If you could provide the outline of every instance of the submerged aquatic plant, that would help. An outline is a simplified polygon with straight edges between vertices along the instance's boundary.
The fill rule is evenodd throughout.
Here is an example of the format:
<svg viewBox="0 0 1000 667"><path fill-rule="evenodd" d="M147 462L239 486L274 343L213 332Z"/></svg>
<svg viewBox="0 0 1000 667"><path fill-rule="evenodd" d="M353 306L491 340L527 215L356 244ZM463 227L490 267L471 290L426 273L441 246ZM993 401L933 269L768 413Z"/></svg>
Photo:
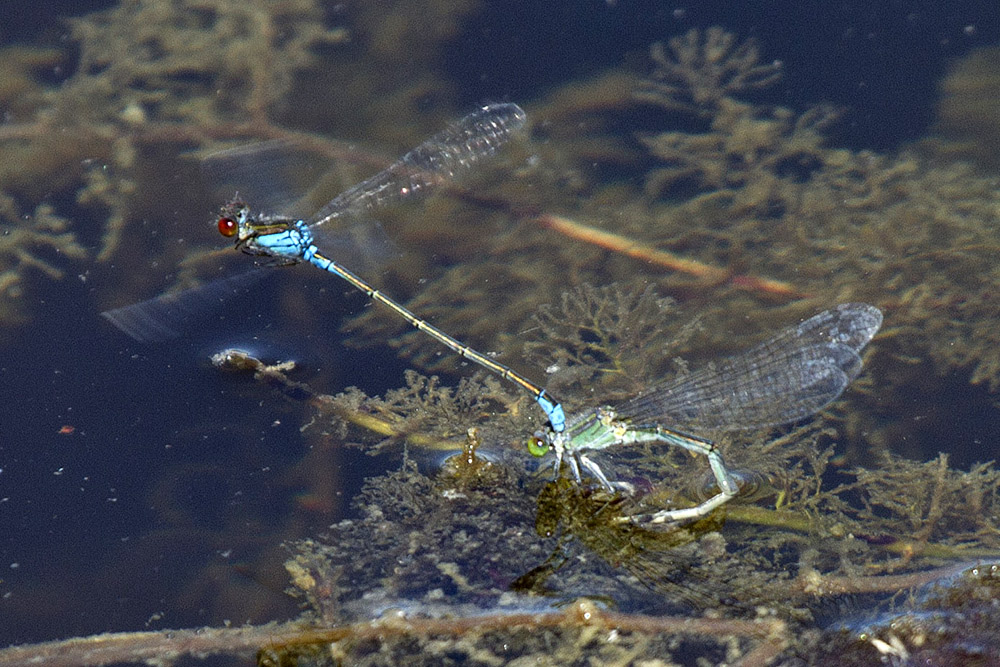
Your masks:
<svg viewBox="0 0 1000 667"><path fill-rule="evenodd" d="M63 272L37 252L46 245L76 261L107 262L115 256L128 221L141 217L144 207L156 208L142 193L157 193L162 175L150 174L151 166L168 161L150 157L168 145L173 154L216 136L241 133L253 122L266 135L271 112L286 98L295 75L315 62L315 47L344 41L345 30L324 28L324 12L311 0L280 3L226 1L155 3L135 0L70 20L69 44L76 52L69 70L70 57L48 50L35 52L19 47L4 50L4 62L25 63L16 84L0 89L0 101L14 110L10 122L0 128L0 180L0 222L16 232L3 237L0 264L5 289L0 292L0 321L16 320L25 313L14 306L29 267L44 267L49 278L59 278ZM45 83L38 70L43 67L68 69L68 75L55 86ZM101 230L96 252L89 256L74 239L98 235L90 227ZM44 197L48 202L32 214L33 203Z"/></svg>
<svg viewBox="0 0 1000 667"><path fill-rule="evenodd" d="M0 131L0 223L18 228L43 197L77 238L98 239L89 258L62 248L77 261L88 259L95 269L114 261L141 295L163 287L149 271L127 269L152 261L173 267L185 259L181 249L164 241L167 234L148 233L176 219L201 218L206 203L186 197L186 190L199 195L198 187L172 187L178 177L195 180L193 157L218 149L218 142L292 138L315 152L343 157L341 186L353 182L357 165L381 165L384 157L282 126L311 127L329 126L331 117L355 123L354 130L340 130L408 142L428 128L399 118L419 118L419 111L428 111L428 96L448 87L441 73L413 63L414 51L399 47L404 42L430 52L452 36L472 4L422 0L419 8L408 4L403 22L387 21L386 6L363 4L350 13L351 27L338 25L341 10L313 0L270 1L187 0L165 3L131 0L69 20L66 40L56 49L5 48L0 59L0 103L8 114ZM0 264L6 286L24 282L26 261ZM9 291L1 293L0 322L25 315ZM149 225L133 237L143 241L123 249L120 242L129 225ZM362 100L378 98L380 114L370 115ZM39 260L33 248L20 246L12 253ZM353 31L369 31L371 39L351 41ZM124 295L101 295L123 301Z"/></svg>
<svg viewBox="0 0 1000 667"><path fill-rule="evenodd" d="M856 469L849 484L832 463L836 432L813 425L725 451L735 470L762 473L761 493L693 522L651 531L628 519L669 503L682 504L704 491L702 478L675 448L609 453L623 460L641 494L625 497L563 479L547 483L527 473L523 438L532 426L517 401L495 401L496 387L469 381L456 390L412 373L405 387L375 399L355 390L327 397L288 377L293 365L268 365L234 351L216 358L218 365L250 373L307 410L303 433L315 450L346 441L386 454L386 440L405 443L401 464L367 479L350 515L319 535L291 543L287 566L295 595L307 604L305 617L290 625L183 633L123 635L0 651L0 665L78 651L83 665L108 660L149 659L173 648L174 654L257 651L259 664L382 664L408 659L438 660L443 655L484 663L546 655L568 660L678 660L683 655L754 664L811 654L820 663L841 652L867 656L922 649L915 633L887 631L878 623L855 621L906 590L917 591L909 607L896 608L897 619L930 604L917 588L932 581L967 582L974 597L935 596L933 606L953 631L932 647L943 656L961 648L960 636L977 630L962 622L966 611L990 613L990 579L954 577L972 560L996 552L997 470L984 464L970 475L949 469L946 457L923 465L887 458L879 470ZM604 339L601 363L595 366L585 336L574 337L598 320L613 331L621 320L636 325L665 306L649 289L630 293L619 288L571 294L555 324L589 373L617 359L626 364L624 351L653 332L640 325L634 335ZM443 466L426 463L444 444L457 453ZM832 623L830 605L843 607ZM620 300L639 312L612 307Z"/></svg>
<svg viewBox="0 0 1000 667"><path fill-rule="evenodd" d="M825 135L840 113L822 106L800 112L740 100L749 89L774 84L777 73L752 77L753 86L730 85L703 59L689 57L693 42L690 34L670 58L659 48L652 55L658 66L647 86L636 93L637 99L673 110L680 109L708 123L702 130L654 133L640 138L661 163L646 175L646 194L657 202L656 217L645 236L693 246L696 238L712 239L699 256L721 264L741 263L752 256L755 269L773 278L790 280L805 293L864 299L888 307L910 357L926 353L939 373L966 368L972 383L987 382L994 391L1000 384L1000 360L991 311L992 288L1000 279L990 258L1000 249L997 220L1000 196L990 180L952 157L950 162L912 151L892 156L825 146ZM678 103L684 85L655 86L664 70L671 80L687 82L687 93L703 101L699 106ZM732 66L738 70L754 59L741 56Z"/></svg>
<svg viewBox="0 0 1000 667"><path fill-rule="evenodd" d="M78 72L69 83L78 93L78 102L85 113L103 112L116 107L137 125L148 117L161 121L189 121L194 118L216 123L224 119L245 121L248 117L265 125L275 106L286 102L296 74L316 62L315 47L343 42L348 36L344 28L325 28L323 10L312 0L293 0L276 4L253 0L239 3L228 0L183 0L168 5L133 0L120 6L71 21L72 37L82 45ZM115 97L115 104L108 104L108 95Z"/></svg>
<svg viewBox="0 0 1000 667"><path fill-rule="evenodd" d="M655 64L654 71L635 94L665 107L701 115L710 115L713 109L727 99L771 86L782 77L782 62L761 63L760 52L755 40L750 39L737 43L737 37L716 25L702 32L692 27L685 35L671 38L667 43L657 42L650 49L650 58Z"/></svg>
<svg viewBox="0 0 1000 667"><path fill-rule="evenodd" d="M262 379L310 405L303 432L316 451L349 443L392 454L387 444L404 443L407 458L390 473L371 476L355 504L355 514L323 535L293 543L289 570L296 593L310 605L306 620L280 626L105 637L0 651L0 666L80 655L79 662L171 660L182 654L258 652L260 663L395 662L414 655L433 661L452 656L492 664L517 657L584 661L678 660L685 655L750 664L801 659L836 664L848 647L870 658L914 654L927 625L894 636L888 627L845 633L817 620L831 597L888 595L938 579L961 594L933 602L955 630L936 647L957 649L995 616L995 587L982 568L964 585L954 585L952 562L994 557L997 472L987 463L962 473L939 458L923 464L881 456L878 468L843 468L842 433L808 426L773 440L722 444L733 466L765 475L775 492L759 502L731 507L654 542L636 526L611 519L696 497L700 486L682 452L647 449L611 453L648 494L630 499L604 497L561 481L547 487L524 471L523 440L539 423L532 405L494 382L471 380L455 389L413 373L401 389L377 399L356 391L324 397L287 378L288 369L248 364ZM534 213L571 198L576 212L652 246L662 244L712 265L748 269L800 286L824 304L852 297L888 306L893 328L881 345L883 356L931 357L940 372L969 367L972 380L996 382L1000 374L992 305L998 195L992 182L961 166L930 161L917 153L889 156L825 147L826 110L797 113L732 98L774 82L778 69L760 63L756 50L712 30L677 41L682 50L660 50L659 98L641 101L692 115L705 128L685 135L649 133L631 150L609 136L607 156L655 166L643 174L644 190L590 180L584 167L544 181L514 229L508 214L523 203L518 186L497 187L500 213L455 234L496 239L424 289L414 310L443 316L442 326L510 353L523 344L578 405L603 403L628 394L686 350L683 344L655 339L675 311L660 293L688 302L717 301L701 319L705 349L733 350L732 322L743 317L764 327L768 295L678 283L610 249L577 246L533 226ZM160 107L140 85L143 107L103 105L96 131L58 155L75 158L99 149L119 185L101 183L99 167L79 179L110 195L99 201L119 207L135 171L129 148L198 143L208 136L229 135L228 118L199 119L188 128L146 125L151 110L185 111L184 105ZM616 613L587 600L554 611L551 598L523 598L508 591L510 583L541 568L534 590L567 599L584 594L620 608ZM445 444L463 452L465 472L412 465L425 451ZM268 91L245 90L239 122L252 118ZM559 301L568 286L617 280L616 288L582 288ZM38 141L50 127L43 117L20 135ZM779 317L790 318L814 307L811 301L788 307ZM91 80L93 100L118 99ZM211 113L214 105L202 99L186 108ZM112 16L135 20L131 3ZM468 446L470 425L479 427L475 447ZM662 582L689 587L696 595L684 595ZM581 164L593 164L595 140Z"/></svg>
<svg viewBox="0 0 1000 667"><path fill-rule="evenodd" d="M637 393L662 374L681 348L697 331L697 321L675 327L670 324L680 318L672 299L660 296L652 286L629 289L619 284L599 288L586 284L562 294L558 306L548 304L541 306L534 317L538 328L524 346L527 359L547 368L550 387L558 393L570 385L589 386L592 392L611 402Z"/></svg>
<svg viewBox="0 0 1000 667"><path fill-rule="evenodd" d="M918 146L894 155L828 145L844 111L823 105L797 110L755 102L752 93L777 83L781 68L765 62L752 42L741 45L733 36L713 29L679 38L653 51L654 72L634 86L632 99L613 98L618 106L564 110L562 96L535 112L543 117L567 115L591 128L594 140L610 146L599 156L546 128L535 132L548 141L533 146L542 159L519 174L532 188L498 187L517 224L489 218L469 261L451 261L447 271L428 281L407 305L481 349L496 350L512 360L522 356L525 336L535 325L528 313L542 304L554 304L569 285L646 282L682 303L703 304L705 336L712 346L725 346L735 321L773 322L775 304L784 304L781 317L796 317L843 300L870 301L887 312L890 338L884 350L913 364L922 382L957 371L995 391L1000 385L1000 341L995 324L994 287L1000 280L994 257L1000 249L1000 196L992 179L943 151ZM674 126L636 135L644 156L612 133L614 115L636 105L670 112L664 118ZM413 362L436 371L444 367L413 334L390 339ZM348 327L364 334L364 343L384 341L398 330L364 315ZM611 171L638 166L641 191L622 181L602 182L592 165L609 164ZM748 275L765 277L782 289L746 289L728 277ZM882 386L904 386L912 381L911 372L885 374ZM459 218L451 235L464 239L468 218ZM663 272L690 266L698 268L687 275ZM670 261L656 262L661 248Z"/></svg>
<svg viewBox="0 0 1000 667"><path fill-rule="evenodd" d="M0 236L0 321L13 322L24 316L18 304L25 290L24 283L27 274L36 271L52 279L62 279L65 270L49 259L60 255L66 259L83 260L88 256L86 249L78 243L70 228L69 221L57 215L50 204L39 204L31 214L21 215L13 198L4 196L0 192L0 221L7 220L12 222L1 223L5 231Z"/></svg>

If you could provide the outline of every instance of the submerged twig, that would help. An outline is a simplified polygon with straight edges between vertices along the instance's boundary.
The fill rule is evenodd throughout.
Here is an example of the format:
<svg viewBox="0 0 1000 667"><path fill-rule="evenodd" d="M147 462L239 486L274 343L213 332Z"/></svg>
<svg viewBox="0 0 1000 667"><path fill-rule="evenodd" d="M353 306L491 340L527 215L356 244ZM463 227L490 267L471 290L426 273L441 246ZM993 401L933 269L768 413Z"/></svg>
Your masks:
<svg viewBox="0 0 1000 667"><path fill-rule="evenodd" d="M662 250L632 239L584 225L564 217L551 214L542 214L535 219L538 224L569 237L672 270L695 276L710 285L727 283L744 290L792 299L808 296L787 282L745 274L734 274L730 271L690 259L680 257L668 251Z"/></svg>
<svg viewBox="0 0 1000 667"><path fill-rule="evenodd" d="M268 655L294 652L299 647L326 645L345 640L385 640L411 636L462 636L470 633L495 631L508 632L518 629L560 628L569 630L585 628L656 635L669 634L756 638L779 650L790 641L787 625L778 619L750 620L646 616L602 611L590 600L581 600L558 612L540 613L493 614L470 618L391 618L326 628L304 626L300 623L273 624L238 628L205 628L193 630L166 630L154 632L115 633L0 649L0 667L29 664L44 667L98 666L124 662L155 662L163 665L185 656L228 655L247 658L259 655L264 665Z"/></svg>
<svg viewBox="0 0 1000 667"><path fill-rule="evenodd" d="M229 349L212 356L211 361L215 367L226 371L253 372L255 380L274 387L293 400L303 400L319 411L334 414L337 418L376 434L390 438L403 437L411 444L425 449L450 451L462 448L463 440L448 440L406 431L387 419L352 409L336 396L318 394L307 384L291 380L286 373L294 368L294 362L266 364L243 350Z"/></svg>

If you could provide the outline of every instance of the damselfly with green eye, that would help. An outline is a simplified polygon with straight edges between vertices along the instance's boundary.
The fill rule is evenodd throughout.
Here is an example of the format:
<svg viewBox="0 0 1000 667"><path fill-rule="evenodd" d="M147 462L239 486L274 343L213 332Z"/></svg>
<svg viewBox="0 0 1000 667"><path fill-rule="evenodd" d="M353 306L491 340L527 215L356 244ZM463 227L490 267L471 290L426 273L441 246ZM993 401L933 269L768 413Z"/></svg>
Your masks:
<svg viewBox="0 0 1000 667"><path fill-rule="evenodd" d="M882 313L875 307L861 303L848 303L820 313L743 353L658 385L614 408L602 407L570 417L564 431L549 430L537 433L529 442L529 451L538 457L553 451L557 475L565 459L579 482L583 468L610 490L615 486L586 452L635 443L660 441L707 457L719 492L694 507L659 511L649 517L650 524L694 519L707 515L741 492L736 478L729 472L715 443L694 433L726 432L779 426L810 416L835 400L862 369L861 351L881 327Z"/></svg>

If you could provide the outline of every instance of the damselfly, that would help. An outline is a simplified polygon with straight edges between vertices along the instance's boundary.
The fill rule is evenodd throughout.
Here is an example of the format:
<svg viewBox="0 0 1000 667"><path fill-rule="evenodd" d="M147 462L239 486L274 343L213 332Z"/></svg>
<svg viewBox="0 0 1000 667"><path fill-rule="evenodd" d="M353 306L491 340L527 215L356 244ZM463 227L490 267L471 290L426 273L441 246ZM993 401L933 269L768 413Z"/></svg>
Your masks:
<svg viewBox="0 0 1000 667"><path fill-rule="evenodd" d="M461 356L526 389L546 413L553 433L561 432L565 424L564 408L540 387L512 369L473 349L418 317L402 305L381 292L346 267L324 254L315 241L317 229L335 219L362 214L389 203L412 198L437 185L449 182L458 174L497 152L527 120L523 110L515 104L496 104L482 107L418 146L381 172L338 195L307 220L254 211L238 196L223 206L217 223L220 234L235 239L235 247L248 254L265 258L269 265L287 265L308 262L343 279L372 299L385 305L413 326ZM203 296L203 290L197 295L165 295L156 299L103 313L115 325L136 338L149 338L148 331L157 332L165 326L160 321L187 302Z"/></svg>
<svg viewBox="0 0 1000 667"><path fill-rule="evenodd" d="M701 518L736 496L741 489L735 476L729 472L714 441L694 434L754 429L782 425L810 416L835 400L862 369L861 350L879 330L883 316L877 308L863 303L848 303L823 312L737 356L728 358L686 375L662 383L616 407L597 408L571 417L564 431L549 430L537 433L529 442L529 451L538 457L553 451L557 475L565 459L578 481L583 468L610 490L615 488L597 464L585 452L621 445L658 441L707 456L719 492L694 507L660 511L648 517L651 524Z"/></svg>

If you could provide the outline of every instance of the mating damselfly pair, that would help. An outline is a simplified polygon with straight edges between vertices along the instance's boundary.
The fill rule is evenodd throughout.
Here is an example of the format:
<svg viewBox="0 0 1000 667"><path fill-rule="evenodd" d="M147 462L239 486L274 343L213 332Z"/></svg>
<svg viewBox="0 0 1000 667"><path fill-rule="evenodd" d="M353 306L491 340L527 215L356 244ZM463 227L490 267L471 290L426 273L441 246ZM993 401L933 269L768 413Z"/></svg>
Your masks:
<svg viewBox="0 0 1000 667"><path fill-rule="evenodd" d="M523 127L527 117L515 103L484 106L413 149L387 168L338 195L307 220L256 211L238 196L223 206L217 224L220 233L235 240L235 247L271 266L310 263L345 280L451 350L527 390L546 414L548 426L530 439L529 452L539 456L553 451L557 475L565 459L577 481L585 470L610 489L613 484L586 452L647 441L660 441L707 456L720 492L695 507L657 512L652 521L661 523L701 517L722 505L740 491L713 442L699 434L778 426L810 416L837 398L861 369L860 351L881 327L881 312L865 304L846 304L812 317L744 353L672 381L665 382L615 408L603 407L566 418L562 404L525 376L466 345L422 319L323 252L320 243L324 226L333 220L363 214L390 203L413 198L441 184L447 183L494 153ZM104 316L125 332L140 340L163 337L161 332L173 332L168 320L188 302L204 298L204 287L105 312Z"/></svg>

